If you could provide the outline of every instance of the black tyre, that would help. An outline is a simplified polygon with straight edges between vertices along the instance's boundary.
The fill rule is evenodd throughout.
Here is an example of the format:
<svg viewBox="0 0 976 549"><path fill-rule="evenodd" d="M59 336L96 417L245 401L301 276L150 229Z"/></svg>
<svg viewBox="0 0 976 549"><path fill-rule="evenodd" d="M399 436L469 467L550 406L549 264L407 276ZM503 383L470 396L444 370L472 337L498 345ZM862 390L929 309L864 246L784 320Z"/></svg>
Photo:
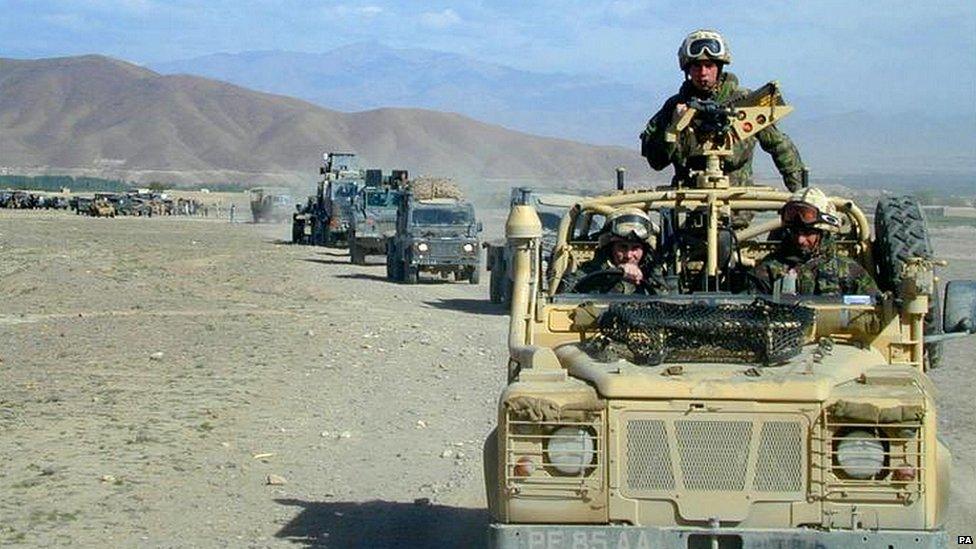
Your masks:
<svg viewBox="0 0 976 549"><path fill-rule="evenodd" d="M401 267L402 271L402 281L406 284L417 284L419 280L419 271L417 267L411 265L407 262L403 262Z"/></svg>
<svg viewBox="0 0 976 549"><path fill-rule="evenodd" d="M499 304L502 303L500 285L499 281L500 277L496 264L489 273L489 297L491 303Z"/></svg>
<svg viewBox="0 0 976 549"><path fill-rule="evenodd" d="M350 259L352 264L359 265L365 265L365 255L360 247L356 245L355 239L350 239L349 246Z"/></svg>
<svg viewBox="0 0 976 549"><path fill-rule="evenodd" d="M402 282L404 273L403 273L402 268L403 264L395 254L395 248L389 245L387 256L387 265L388 279L395 282Z"/></svg>
<svg viewBox="0 0 976 549"><path fill-rule="evenodd" d="M934 258L934 253L923 212L917 200L909 196L893 196L882 198L878 203L875 214L875 245L874 254L878 269L877 281L882 290L897 291L902 281L901 271L910 259L919 257L926 258ZM930 300L929 311L925 318L925 335L942 334L941 317L941 295L937 288ZM935 368L940 364L942 355L941 343L926 345L926 358L929 368Z"/></svg>
<svg viewBox="0 0 976 549"><path fill-rule="evenodd" d="M472 266L467 269L467 279L471 285L478 285L480 282L480 269L476 266Z"/></svg>

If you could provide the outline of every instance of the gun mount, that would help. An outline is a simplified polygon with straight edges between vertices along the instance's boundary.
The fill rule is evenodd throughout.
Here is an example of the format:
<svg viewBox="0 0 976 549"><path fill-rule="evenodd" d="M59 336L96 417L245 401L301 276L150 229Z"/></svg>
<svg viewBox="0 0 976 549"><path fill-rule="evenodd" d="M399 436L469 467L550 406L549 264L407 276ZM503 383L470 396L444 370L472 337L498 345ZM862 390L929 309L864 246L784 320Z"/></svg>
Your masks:
<svg viewBox="0 0 976 549"><path fill-rule="evenodd" d="M729 178L723 169L723 159L732 155L734 144L753 136L793 111L793 107L786 104L780 92L778 83L774 81L743 97L723 103L707 100L691 100L682 115L667 129L666 138L672 144L687 139L696 145L696 156L705 157L705 169L691 172L687 185L698 189L722 189L730 187Z"/></svg>

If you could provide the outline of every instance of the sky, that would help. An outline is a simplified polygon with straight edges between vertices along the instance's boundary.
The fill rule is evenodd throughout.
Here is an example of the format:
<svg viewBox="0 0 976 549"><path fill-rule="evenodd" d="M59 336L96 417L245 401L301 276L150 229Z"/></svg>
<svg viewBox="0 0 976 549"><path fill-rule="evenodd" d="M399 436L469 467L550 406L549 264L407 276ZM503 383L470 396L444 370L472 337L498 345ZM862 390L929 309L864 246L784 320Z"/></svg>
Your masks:
<svg viewBox="0 0 976 549"><path fill-rule="evenodd" d="M419 47L462 54L481 60L533 71L595 74L621 82L651 85L680 81L675 54L682 37L695 28L715 28L727 35L733 55L732 70L752 86L776 78L786 90L801 90L805 96L838 98L864 105L865 110L925 111L934 103L976 112L976 2L969 0L924 2L896 0L797 2L758 0L717 2L610 0L511 0L409 1L217 0L0 0L0 57L35 58L97 53L145 64L225 52L260 50L323 52L351 43L372 40L394 47Z"/></svg>

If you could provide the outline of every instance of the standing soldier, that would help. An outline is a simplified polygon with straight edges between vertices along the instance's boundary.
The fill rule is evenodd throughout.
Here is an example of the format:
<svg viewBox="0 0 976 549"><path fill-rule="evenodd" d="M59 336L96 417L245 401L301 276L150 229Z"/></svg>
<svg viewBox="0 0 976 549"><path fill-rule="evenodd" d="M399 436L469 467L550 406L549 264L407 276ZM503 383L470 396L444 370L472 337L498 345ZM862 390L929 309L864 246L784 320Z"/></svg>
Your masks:
<svg viewBox="0 0 976 549"><path fill-rule="evenodd" d="M749 274L749 285L754 293L808 295L876 295L880 292L875 281L863 267L852 259L838 254L835 248L834 235L841 229L841 222L833 205L821 190L815 188L806 188L794 193L790 201L785 204L780 213L785 232L779 249L771 253Z"/></svg>
<svg viewBox="0 0 976 549"><path fill-rule="evenodd" d="M236 205L235 203L231 203L229 213L230 222L233 223L235 222Z"/></svg>
<svg viewBox="0 0 976 549"><path fill-rule="evenodd" d="M731 63L731 52L725 39L716 31L701 29L688 34L678 50L679 65L686 77L678 93L667 100L663 106L650 120L641 136L642 154L654 170L661 170L670 165L674 166L673 186L688 179L690 171L704 169L704 157L691 155L695 143L668 142L665 137L666 130L686 109L690 99L709 100L721 103L748 95L749 90L739 87L738 79L733 73L724 71L725 66ZM793 192L802 186L803 165L798 150L789 137L774 126L769 126L755 135L735 144L733 154L723 160L723 169L735 186L752 184L752 155L757 140L763 150L770 154L788 189Z"/></svg>

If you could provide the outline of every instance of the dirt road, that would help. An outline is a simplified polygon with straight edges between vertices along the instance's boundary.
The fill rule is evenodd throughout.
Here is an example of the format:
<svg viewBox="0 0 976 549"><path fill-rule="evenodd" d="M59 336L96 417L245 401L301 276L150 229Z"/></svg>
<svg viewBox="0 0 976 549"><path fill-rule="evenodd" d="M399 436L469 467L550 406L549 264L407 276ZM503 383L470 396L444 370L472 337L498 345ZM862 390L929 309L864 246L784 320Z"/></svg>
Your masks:
<svg viewBox="0 0 976 549"><path fill-rule="evenodd" d="M380 257L373 266L352 267L342 251L287 245L288 227L181 218L93 219L63 214L0 210L0 521L0 544L112 546L466 546L480 544L488 517L483 508L480 445L494 421L495 400L504 383L506 316L486 300L486 286L438 282L407 287L386 283ZM946 366L938 372L943 435L956 455L950 534L971 533L976 520L976 420L970 371L976 343L950 343ZM972 232L942 232L936 244L954 263L949 276L976 278L976 262L971 253Z"/></svg>

